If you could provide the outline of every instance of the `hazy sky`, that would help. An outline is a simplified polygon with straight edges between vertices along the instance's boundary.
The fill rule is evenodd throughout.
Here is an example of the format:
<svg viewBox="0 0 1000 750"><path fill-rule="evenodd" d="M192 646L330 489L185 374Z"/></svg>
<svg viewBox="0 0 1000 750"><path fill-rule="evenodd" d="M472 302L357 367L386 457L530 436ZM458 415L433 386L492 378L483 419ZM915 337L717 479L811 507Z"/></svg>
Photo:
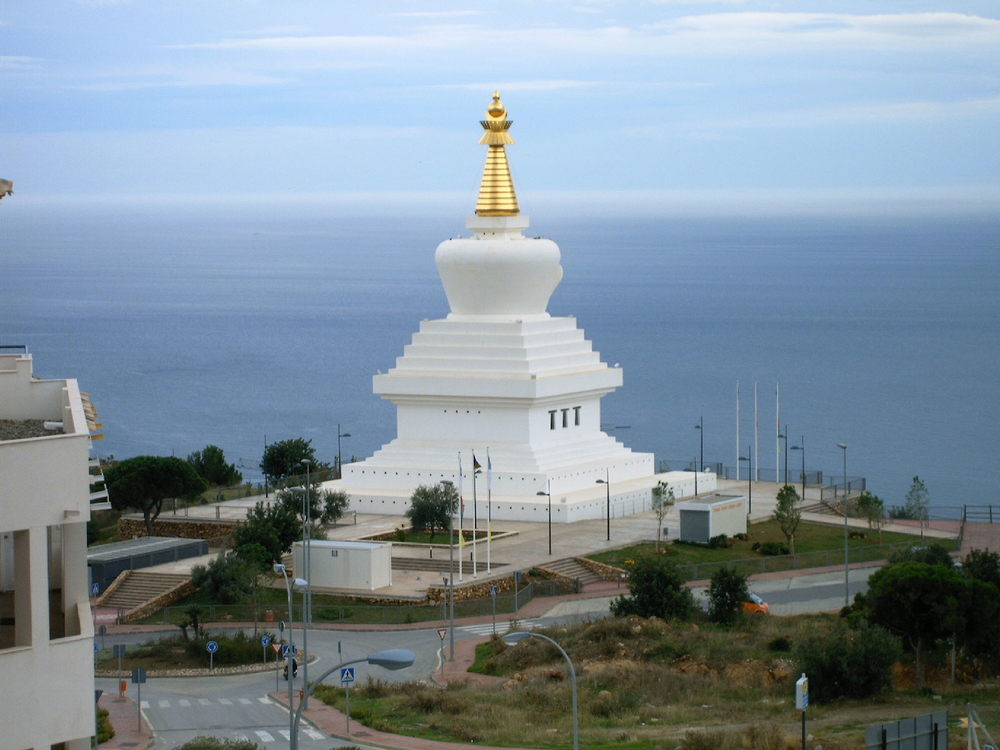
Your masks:
<svg viewBox="0 0 1000 750"><path fill-rule="evenodd" d="M745 0L511 0L507 2L372 0L10 0L0 5L0 69L3 105L0 120L0 176L15 180L18 199L62 195L370 193L467 196L475 192L484 155L478 123L495 87L500 89L514 124L510 157L519 193L543 200L583 191L593 204L669 206L722 202L847 201L971 206L994 211L1000 194L1000 4L994 0Z"/></svg>

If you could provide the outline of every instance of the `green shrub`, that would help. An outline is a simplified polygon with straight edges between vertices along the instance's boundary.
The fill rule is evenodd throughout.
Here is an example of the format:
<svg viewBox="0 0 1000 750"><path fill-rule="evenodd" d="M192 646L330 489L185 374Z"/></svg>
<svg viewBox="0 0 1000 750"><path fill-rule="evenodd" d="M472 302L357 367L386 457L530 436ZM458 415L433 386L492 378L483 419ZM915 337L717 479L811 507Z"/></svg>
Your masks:
<svg viewBox="0 0 1000 750"><path fill-rule="evenodd" d="M742 603L747 600L749 594L746 575L738 572L734 567L724 566L718 568L713 572L708 590L709 607L708 614L711 621L722 624L730 624L736 621L742 611Z"/></svg>
<svg viewBox="0 0 1000 750"><path fill-rule="evenodd" d="M260 746L256 743L249 740L242 740L204 736L199 736L185 743L177 748L177 750L260 750Z"/></svg>
<svg viewBox="0 0 1000 750"><path fill-rule="evenodd" d="M730 547L734 544L725 533L709 538L708 547L714 549L725 549Z"/></svg>
<svg viewBox="0 0 1000 750"><path fill-rule="evenodd" d="M780 636L773 639L767 644L768 650L776 652L787 652L791 651L792 645L790 639L784 636Z"/></svg>
<svg viewBox="0 0 1000 750"><path fill-rule="evenodd" d="M759 545L757 548L761 554L768 556L776 556L789 554L789 546L783 542L771 541Z"/></svg>
<svg viewBox="0 0 1000 750"><path fill-rule="evenodd" d="M111 739L115 736L115 732L110 720L108 711L99 707L97 714L97 741L99 745Z"/></svg>
<svg viewBox="0 0 1000 750"><path fill-rule="evenodd" d="M630 594L616 597L611 603L611 612L618 617L633 615L641 617L658 617L664 619L688 619L695 607L693 594L684 584L684 577L677 566L667 558L660 556L652 556L638 559L629 577Z"/></svg>
<svg viewBox="0 0 1000 750"><path fill-rule="evenodd" d="M889 557L889 563L916 562L952 568L955 564L948 551L941 545L937 543L932 543L928 545L914 545L893 551Z"/></svg>
<svg viewBox="0 0 1000 750"><path fill-rule="evenodd" d="M891 668L901 655L900 640L881 627L861 622L855 630L839 622L830 632L814 635L802 641L794 651L798 670L806 674L810 682L810 699L817 703L830 702L839 698L862 699L877 695L891 685Z"/></svg>

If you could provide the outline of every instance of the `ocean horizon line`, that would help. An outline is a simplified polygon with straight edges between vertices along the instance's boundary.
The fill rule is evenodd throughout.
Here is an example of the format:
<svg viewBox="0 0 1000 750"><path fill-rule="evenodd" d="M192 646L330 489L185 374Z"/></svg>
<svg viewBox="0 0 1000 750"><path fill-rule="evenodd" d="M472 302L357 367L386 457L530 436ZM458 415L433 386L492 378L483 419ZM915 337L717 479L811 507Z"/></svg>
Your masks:
<svg viewBox="0 0 1000 750"><path fill-rule="evenodd" d="M560 217L583 211L588 217L735 218L813 218L855 216L862 218L1000 218L1000 187L979 189L829 190L719 190L519 191L522 214L552 214ZM14 214L18 205L32 210L47 206L82 207L105 205L155 206L214 206L278 204L322 205L350 211L352 216L425 216L463 219L474 214L468 191L360 191L312 192L308 191L147 193L30 193L31 188L15 185L15 194L4 201L4 209Z"/></svg>

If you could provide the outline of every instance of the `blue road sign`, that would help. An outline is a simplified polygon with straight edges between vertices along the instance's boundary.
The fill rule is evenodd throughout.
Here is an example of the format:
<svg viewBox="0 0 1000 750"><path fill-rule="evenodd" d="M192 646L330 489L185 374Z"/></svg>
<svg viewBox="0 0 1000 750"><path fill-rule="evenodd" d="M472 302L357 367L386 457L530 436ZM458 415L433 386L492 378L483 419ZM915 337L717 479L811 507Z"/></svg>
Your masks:
<svg viewBox="0 0 1000 750"><path fill-rule="evenodd" d="M349 684L353 684L355 681L355 671L353 667L347 667L340 670L341 674L341 683L346 685Z"/></svg>
<svg viewBox="0 0 1000 750"><path fill-rule="evenodd" d="M492 597L496 597L498 593L498 587L495 585L491 585L490 590L490 594Z"/></svg>
<svg viewBox="0 0 1000 750"><path fill-rule="evenodd" d="M289 653L294 657L297 653L297 649L294 645L288 644L283 644L281 652L281 656L288 659Z"/></svg>
<svg viewBox="0 0 1000 750"><path fill-rule="evenodd" d="M95 642L93 646L93 649L95 654L99 652L99 647L97 643Z"/></svg>
<svg viewBox="0 0 1000 750"><path fill-rule="evenodd" d="M98 596L100 592L100 585L98 582L94 582L91 588L91 592L92 596Z"/></svg>
<svg viewBox="0 0 1000 750"><path fill-rule="evenodd" d="M261 639L261 645L266 648L270 643L271 639L269 635L263 635Z"/></svg>
<svg viewBox="0 0 1000 750"><path fill-rule="evenodd" d="M208 653L213 654L217 652L219 647L217 642L213 640L207 642L206 646Z"/></svg>

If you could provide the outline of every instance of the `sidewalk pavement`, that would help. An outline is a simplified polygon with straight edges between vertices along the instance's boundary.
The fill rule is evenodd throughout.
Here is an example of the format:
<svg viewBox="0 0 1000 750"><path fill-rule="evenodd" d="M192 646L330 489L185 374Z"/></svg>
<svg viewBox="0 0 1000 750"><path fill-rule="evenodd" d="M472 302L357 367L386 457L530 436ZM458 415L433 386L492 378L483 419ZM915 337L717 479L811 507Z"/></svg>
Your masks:
<svg viewBox="0 0 1000 750"><path fill-rule="evenodd" d="M137 717L137 708L135 702L129 698L105 692L100 697L98 705L109 712L109 719L115 731L115 736L111 739L98 745L99 750L144 750L152 744L154 738L145 717L141 715L141 726Z"/></svg>

